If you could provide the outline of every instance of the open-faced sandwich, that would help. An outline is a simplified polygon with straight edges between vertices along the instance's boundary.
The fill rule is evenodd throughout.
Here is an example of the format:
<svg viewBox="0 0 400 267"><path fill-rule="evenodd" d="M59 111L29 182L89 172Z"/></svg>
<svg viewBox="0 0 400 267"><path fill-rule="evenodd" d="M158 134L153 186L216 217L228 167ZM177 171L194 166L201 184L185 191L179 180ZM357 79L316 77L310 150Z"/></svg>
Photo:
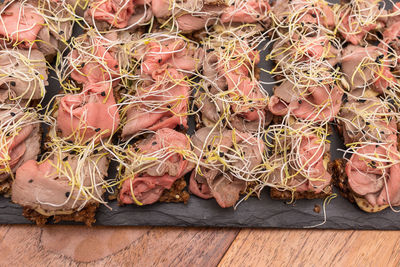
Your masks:
<svg viewBox="0 0 400 267"><path fill-rule="evenodd" d="M342 134L347 150L346 149L347 158L334 161L331 166L335 183L340 189L343 195L351 201L356 203L362 210L369 212L376 212L386 208L400 205L400 161L398 143L398 113L396 108L386 99L376 97L372 95L368 97L358 98L349 98L347 102L342 107L338 121L339 130Z"/></svg>
<svg viewBox="0 0 400 267"><path fill-rule="evenodd" d="M291 118L279 125L271 125L266 132L266 142L268 150L268 158L264 164L265 171L261 179L271 187L270 194L273 199L281 199L292 200L306 198L306 199L321 198L328 196L332 193L332 180L331 175L328 170L328 164L330 160L330 146L328 140L328 124L323 127L299 122Z"/></svg>

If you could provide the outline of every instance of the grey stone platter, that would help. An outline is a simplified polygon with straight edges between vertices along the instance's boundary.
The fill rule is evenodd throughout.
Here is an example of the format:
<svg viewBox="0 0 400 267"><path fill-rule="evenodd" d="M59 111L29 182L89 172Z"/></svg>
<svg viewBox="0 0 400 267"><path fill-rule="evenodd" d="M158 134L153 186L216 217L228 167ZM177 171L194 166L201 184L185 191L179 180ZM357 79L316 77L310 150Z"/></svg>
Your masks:
<svg viewBox="0 0 400 267"><path fill-rule="evenodd" d="M326 206L326 220L324 224L323 200L299 200L292 204L270 199L268 190L263 190L260 199L253 197L241 203L236 210L232 208L224 209L219 207L214 199L204 200L192 195L187 205L180 203L161 203L140 207L132 205L120 207L115 200L109 203L110 209L102 205L97 212L95 225L122 226L130 225L165 226L247 227L280 228L307 228L312 227L328 229L379 229L383 230L400 229L400 215L388 209L374 214L366 213L360 210L354 205L339 195ZM11 202L9 198L0 197L0 224L29 224L33 223L22 216L22 208ZM344 146L335 132L331 137L331 148L332 160L343 156L337 149ZM54 79L50 79L47 98L58 92L60 87ZM272 63L263 61L266 52L262 52L260 67L269 69ZM262 72L260 81L272 81L272 77ZM322 210L318 213L314 212L315 205L319 205ZM265 85L265 90L272 92L272 86ZM68 222L61 222L61 224L75 224Z"/></svg>

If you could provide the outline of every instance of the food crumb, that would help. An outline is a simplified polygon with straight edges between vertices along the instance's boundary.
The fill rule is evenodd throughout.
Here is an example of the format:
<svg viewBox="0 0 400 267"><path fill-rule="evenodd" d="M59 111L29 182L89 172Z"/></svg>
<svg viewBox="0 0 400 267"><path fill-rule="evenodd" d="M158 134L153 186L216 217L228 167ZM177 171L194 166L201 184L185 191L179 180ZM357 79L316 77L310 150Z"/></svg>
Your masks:
<svg viewBox="0 0 400 267"><path fill-rule="evenodd" d="M320 213L321 208L320 205L316 204L314 207L313 211L317 213Z"/></svg>

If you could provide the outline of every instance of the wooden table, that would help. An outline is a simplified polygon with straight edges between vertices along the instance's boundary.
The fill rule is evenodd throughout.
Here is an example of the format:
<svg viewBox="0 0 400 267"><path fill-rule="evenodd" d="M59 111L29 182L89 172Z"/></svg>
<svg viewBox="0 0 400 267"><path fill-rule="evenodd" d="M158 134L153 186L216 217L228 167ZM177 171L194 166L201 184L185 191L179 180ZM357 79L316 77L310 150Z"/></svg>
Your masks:
<svg viewBox="0 0 400 267"><path fill-rule="evenodd" d="M0 266L108 266L217 266L279 266L283 265L306 266L315 266L336 265L347 266L351 263L360 266L395 266L400 264L400 231L355 231L319 230L238 229L230 228L184 228L162 227L95 227L89 228L82 226L50 226L42 227L19 225L15 226L0 226Z"/></svg>

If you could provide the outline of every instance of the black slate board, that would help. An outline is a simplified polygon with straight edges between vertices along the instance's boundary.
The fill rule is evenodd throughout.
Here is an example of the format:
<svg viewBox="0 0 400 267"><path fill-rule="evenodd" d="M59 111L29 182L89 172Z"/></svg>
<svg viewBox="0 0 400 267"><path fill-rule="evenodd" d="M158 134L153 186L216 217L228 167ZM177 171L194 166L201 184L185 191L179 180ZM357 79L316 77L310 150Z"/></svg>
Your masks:
<svg viewBox="0 0 400 267"><path fill-rule="evenodd" d="M204 200L192 195L187 205L180 203L161 203L140 207L132 205L123 207L119 207L116 201L109 202L110 209L104 206L99 207L96 217L97 221L95 225L123 226L132 225L165 226L199 226L248 227L295 228L306 228L313 227L327 229L370 229L391 230L400 229L400 216L389 209L373 214L363 212L354 205L339 195L338 190L334 189L338 196L326 205L326 220L324 224L323 200L299 200L292 204L270 199L268 190L263 190L261 199L251 198L241 203L236 210L232 208L224 209L219 207L214 199ZM31 224L33 223L22 216L22 208L0 195L0 224ZM343 148L343 144L336 133L331 138L331 154L333 159L342 157L342 153L337 148ZM48 93L46 100L58 92L60 87L55 80L50 78L50 84L47 89ZM268 52L262 51L260 68L271 69L271 63L263 60ZM268 82L273 81L272 77L264 72L261 72L261 81ZM271 94L272 85L264 85L265 89ZM319 205L322 210L318 213L314 212L315 205ZM77 224L69 222L61 222L61 224Z"/></svg>

